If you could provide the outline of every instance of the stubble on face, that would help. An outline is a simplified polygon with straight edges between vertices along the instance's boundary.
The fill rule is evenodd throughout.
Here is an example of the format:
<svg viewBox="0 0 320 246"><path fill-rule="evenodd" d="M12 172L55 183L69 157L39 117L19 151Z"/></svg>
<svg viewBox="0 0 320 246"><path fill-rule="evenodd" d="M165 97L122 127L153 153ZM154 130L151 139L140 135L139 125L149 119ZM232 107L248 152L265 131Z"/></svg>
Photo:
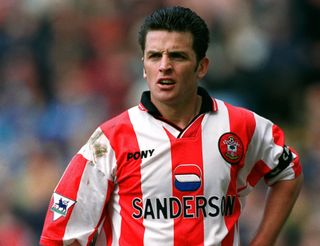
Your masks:
<svg viewBox="0 0 320 246"><path fill-rule="evenodd" d="M192 34L188 32L149 31L147 35L144 56L144 74L151 92L151 98L156 107L160 104L174 105L185 104L196 97L199 76L197 68L198 64L195 53L192 48L193 40Z"/></svg>

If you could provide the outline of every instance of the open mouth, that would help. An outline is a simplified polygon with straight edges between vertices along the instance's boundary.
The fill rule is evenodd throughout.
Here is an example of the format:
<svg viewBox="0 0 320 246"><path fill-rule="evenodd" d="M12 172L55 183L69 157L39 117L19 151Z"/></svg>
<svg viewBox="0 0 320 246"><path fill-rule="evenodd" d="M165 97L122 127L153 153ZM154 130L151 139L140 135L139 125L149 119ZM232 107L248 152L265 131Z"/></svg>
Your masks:
<svg viewBox="0 0 320 246"><path fill-rule="evenodd" d="M174 81L170 80L169 80L163 79L165 80L161 80L160 79L159 84L164 85L170 85L174 84Z"/></svg>

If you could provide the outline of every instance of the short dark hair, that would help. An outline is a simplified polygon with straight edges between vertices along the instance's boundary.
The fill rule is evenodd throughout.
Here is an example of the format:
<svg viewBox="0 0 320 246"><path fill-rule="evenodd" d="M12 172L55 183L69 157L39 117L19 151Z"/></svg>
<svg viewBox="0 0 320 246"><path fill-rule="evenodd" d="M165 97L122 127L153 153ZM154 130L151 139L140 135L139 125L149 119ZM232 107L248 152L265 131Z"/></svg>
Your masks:
<svg viewBox="0 0 320 246"><path fill-rule="evenodd" d="M141 26L139 33L139 44L143 53L145 48L146 35L149 31L156 30L165 30L170 32L174 31L179 32L190 32L193 37L193 50L195 51L198 61L205 57L209 42L209 31L207 25L203 19L190 9L184 7L177 6L173 7L168 7L159 9L155 11L150 15L145 18L144 22Z"/></svg>

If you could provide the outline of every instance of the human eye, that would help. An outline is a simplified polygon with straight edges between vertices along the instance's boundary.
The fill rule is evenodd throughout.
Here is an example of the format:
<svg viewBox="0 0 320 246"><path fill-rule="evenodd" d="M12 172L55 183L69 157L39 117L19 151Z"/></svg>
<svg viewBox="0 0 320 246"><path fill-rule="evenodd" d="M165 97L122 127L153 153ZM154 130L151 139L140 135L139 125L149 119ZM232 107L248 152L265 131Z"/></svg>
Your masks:
<svg viewBox="0 0 320 246"><path fill-rule="evenodd" d="M182 52L171 52L170 54L170 58L176 60L186 60L187 58L187 56Z"/></svg>
<svg viewBox="0 0 320 246"><path fill-rule="evenodd" d="M147 58L153 60L155 60L161 58L161 53L159 52L151 52L147 54Z"/></svg>

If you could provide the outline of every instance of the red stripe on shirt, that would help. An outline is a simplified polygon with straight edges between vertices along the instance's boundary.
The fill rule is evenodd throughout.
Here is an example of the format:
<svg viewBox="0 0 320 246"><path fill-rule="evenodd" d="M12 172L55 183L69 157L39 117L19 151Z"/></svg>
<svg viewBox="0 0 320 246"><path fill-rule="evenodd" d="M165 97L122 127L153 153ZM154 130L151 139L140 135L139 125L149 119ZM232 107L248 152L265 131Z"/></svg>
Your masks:
<svg viewBox="0 0 320 246"><path fill-rule="evenodd" d="M272 127L272 131L274 142L277 145L283 147L285 143L285 139L284 134L281 128L280 129L277 125L273 125Z"/></svg>
<svg viewBox="0 0 320 246"><path fill-rule="evenodd" d="M264 161L260 160L255 164L253 168L249 174L247 178L247 182L253 187L258 183L261 178L265 176L265 175L271 171L271 170Z"/></svg>
<svg viewBox="0 0 320 246"><path fill-rule="evenodd" d="M199 116L186 131L182 136L183 136L183 138L195 137L195 136L201 132L199 132L201 129L201 124L204 117L204 113L203 115Z"/></svg>
<svg viewBox="0 0 320 246"><path fill-rule="evenodd" d="M234 133L239 136L242 142L244 149L244 155L239 163L231 165L230 172L230 181L227 193L227 195L236 196L235 207L233 212L231 216L225 216L225 224L229 232L225 239L222 242L222 246L228 246L233 245L235 229L235 227L239 218L241 210L240 203L239 199L237 195L237 181L238 173L243 166L248 146L252 138L256 125L255 119L253 113L247 110L229 105L230 104L225 104L227 108L229 115L230 132Z"/></svg>
<svg viewBox="0 0 320 246"><path fill-rule="evenodd" d="M115 154L117 161L117 183L119 187L119 202L121 209L120 213L121 215L121 229L119 243L121 245L143 245L144 233L145 229L143 225L143 218L134 220L132 217L134 210L132 206L132 202L134 198L138 198L142 201L141 178L141 173L140 169L141 163L141 159L136 160L132 158L127 160L128 153L133 153L140 150L135 132L130 120L128 112L125 112L101 126L102 130L109 140Z"/></svg>
<svg viewBox="0 0 320 246"><path fill-rule="evenodd" d="M55 193L75 201L77 200L77 194L80 184L81 179L88 160L82 156L82 155L78 154L73 157L56 188ZM66 227L74 206L70 207L65 217L62 216L53 222L53 211L50 210L53 205L53 196L50 202L48 211L46 217L42 234L40 244L51 245L63 245L62 240L64 236ZM50 242L47 241L46 238L50 238Z"/></svg>
<svg viewBox="0 0 320 246"><path fill-rule="evenodd" d="M182 138L176 138L167 131L171 144L172 171L173 188L173 196L177 198L181 201L183 201L183 197L187 197L191 200L186 201L186 206L182 205L182 215L174 219L174 246L195 245L199 246L203 245L204 237L204 231L203 214L201 213L196 218L197 211L195 211L195 200L196 196L202 196L204 193L203 189L204 185L203 168L202 145L202 140L200 128L201 128L201 121L204 117L200 117L187 131ZM200 169L201 186L197 190L191 191L184 191L178 190L175 186L175 170L185 170L187 174L193 168L192 174L199 175L198 168Z"/></svg>

